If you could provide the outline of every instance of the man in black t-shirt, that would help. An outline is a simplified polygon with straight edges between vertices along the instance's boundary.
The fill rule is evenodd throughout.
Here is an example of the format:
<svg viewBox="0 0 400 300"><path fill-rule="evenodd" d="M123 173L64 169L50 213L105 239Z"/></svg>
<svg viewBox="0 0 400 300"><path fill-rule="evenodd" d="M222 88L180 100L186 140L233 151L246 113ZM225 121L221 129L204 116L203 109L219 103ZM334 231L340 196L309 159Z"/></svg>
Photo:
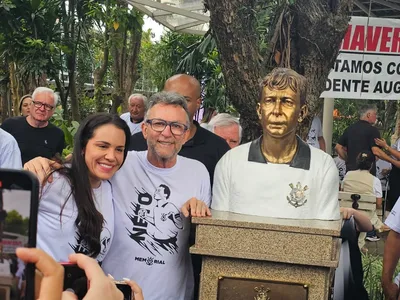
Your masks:
<svg viewBox="0 0 400 300"><path fill-rule="evenodd" d="M340 138L335 148L339 156L346 161L346 172L358 169L357 168L356 161L357 156L361 151L368 150L374 153L374 155L379 156L381 151L374 141L375 138L380 138L380 134L377 128L373 126L377 119L377 110L376 106L367 105L362 107L360 111L360 120L348 127Z"/></svg>
<svg viewBox="0 0 400 300"><path fill-rule="evenodd" d="M58 97L51 89L44 87L38 87L32 95L32 101L30 105L30 114L26 117L14 117L5 120L1 126L2 129L10 133L16 140L20 149L23 164L32 159L39 156L45 157L51 159L57 154L61 155L64 148L64 134L62 130L49 122L49 120L53 114L57 103Z"/></svg>

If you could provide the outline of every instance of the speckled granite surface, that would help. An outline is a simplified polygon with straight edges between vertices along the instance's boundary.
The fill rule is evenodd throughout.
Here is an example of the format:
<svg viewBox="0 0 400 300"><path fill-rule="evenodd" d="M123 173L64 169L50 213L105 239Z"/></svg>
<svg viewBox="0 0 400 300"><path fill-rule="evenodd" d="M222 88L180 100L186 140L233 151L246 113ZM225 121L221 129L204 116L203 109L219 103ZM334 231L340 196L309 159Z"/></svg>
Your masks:
<svg viewBox="0 0 400 300"><path fill-rule="evenodd" d="M224 277L265 280L308 285L308 300L323 300L327 299L330 284L334 270L337 266L339 257L341 220L335 221L301 220L267 218L229 213L225 212L213 211L213 216L209 218L193 218L193 223L197 224L195 245L190 248L190 252L203 255L200 296L200 300L212 300L217 299L219 277Z"/></svg>

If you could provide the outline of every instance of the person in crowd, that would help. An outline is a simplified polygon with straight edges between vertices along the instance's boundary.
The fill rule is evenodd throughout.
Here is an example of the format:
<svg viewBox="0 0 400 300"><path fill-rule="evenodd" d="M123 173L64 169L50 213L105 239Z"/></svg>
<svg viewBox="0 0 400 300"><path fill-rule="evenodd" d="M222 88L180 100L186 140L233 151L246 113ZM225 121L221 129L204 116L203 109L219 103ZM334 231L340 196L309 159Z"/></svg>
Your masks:
<svg viewBox="0 0 400 300"><path fill-rule="evenodd" d="M349 250L343 253L341 252L339 265L335 272L335 279L333 299L338 299L351 300L355 299L360 300L369 300L368 294L363 283L364 276L361 253L358 244L356 234L353 239L350 232L348 232L349 228L344 228L346 223L342 229L341 237L342 239L342 248L346 242ZM373 227L367 215L361 211L351 208L345 208L341 207L340 211L342 214L343 220L354 218L355 229L357 234L371 231ZM345 285L347 282L347 287L344 292L339 289L344 286L338 282L344 279ZM351 280L347 276L343 276L345 271L350 267L351 271Z"/></svg>
<svg viewBox="0 0 400 300"><path fill-rule="evenodd" d="M382 193L383 205L387 198L387 194L389 189L389 180L388 180L390 172L392 168L392 164L382 159L378 159L376 162L376 177L380 180L382 189ZM382 214L384 217L384 212L382 209ZM387 206L387 202L386 205L384 206Z"/></svg>
<svg viewBox="0 0 400 300"><path fill-rule="evenodd" d="M311 127L307 138L307 144L323 151L326 152L326 145L325 140L323 136L321 120L318 116L315 116L312 121Z"/></svg>
<svg viewBox="0 0 400 300"><path fill-rule="evenodd" d="M0 168L17 169L22 169L21 154L18 145L16 141L13 136L4 130L0 128Z"/></svg>
<svg viewBox="0 0 400 300"><path fill-rule="evenodd" d="M397 201L400 196L400 183L399 185L400 179L400 138L390 148L384 139L380 139L376 138L375 141L376 145L380 147L389 155L389 159L384 160L392 164L391 170L389 176L389 190L387 196L386 210L390 211L395 205Z"/></svg>
<svg viewBox="0 0 400 300"><path fill-rule="evenodd" d="M30 114L26 117L15 117L6 119L2 124L1 128L11 134L17 142L20 150L23 164L32 159L39 156L49 158L53 158L57 154L61 155L64 148L64 134L62 130L49 122L49 120L53 114L58 100L58 95L51 89L44 87L37 87L32 95L32 100L30 106Z"/></svg>
<svg viewBox="0 0 400 300"><path fill-rule="evenodd" d="M357 166L356 159L359 153L364 150L368 150L380 158L386 158L381 155L384 154L375 143L374 138L380 138L380 134L377 128L372 125L376 123L377 117L377 110L376 106L370 105L365 105L360 110L360 120L348 127L340 138L335 148L339 156L346 161L346 170L349 171L357 170ZM375 175L375 164L372 170L372 174Z"/></svg>
<svg viewBox="0 0 400 300"><path fill-rule="evenodd" d="M333 158L339 172L339 176L340 188L342 183L342 182L346 173L346 163L341 157L337 155L335 149L334 152L334 156Z"/></svg>
<svg viewBox="0 0 400 300"><path fill-rule="evenodd" d="M111 184L109 180L124 163L127 153L130 140L130 132L126 123L117 116L106 113L92 114L82 122L75 136L74 143L73 157L70 165L65 165L52 174L53 180L42 188L39 206L37 233L37 247L44 250L56 260L62 262L67 261L70 253L83 253L102 261L108 251L114 235L114 207Z"/></svg>
<svg viewBox="0 0 400 300"><path fill-rule="evenodd" d="M376 177L370 174L371 169L375 160L375 156L368 150L360 152L356 160L356 164L357 170L347 172L343 181L343 191L348 192L370 195L374 195L376 198L376 209L382 209L382 190L380 180ZM361 250L364 245L364 238L372 242L379 241L379 237L377 237L375 229L365 235L365 233L360 234L359 241L359 246ZM383 230L383 224L377 216L376 211L372 212L371 221L374 226L379 230Z"/></svg>
<svg viewBox="0 0 400 300"><path fill-rule="evenodd" d="M42 250L33 248L19 248L15 251L18 257L27 263L32 263L36 265L36 269L42 274L40 281L36 286L35 293L35 299L46 300L78 300L77 296L71 290L63 292L64 274L64 268L59 264L50 256ZM69 256L69 261L76 264L85 271L88 282L88 291L84 299L89 300L105 299L110 300L123 300L123 295L113 282L113 279L105 275L97 262L93 259L82 254L73 254ZM141 288L133 281L127 278L123 280L132 288L132 299L137 300L144 300ZM38 280L38 275L35 280Z"/></svg>
<svg viewBox="0 0 400 300"><path fill-rule="evenodd" d="M204 165L198 161L177 155L189 135L190 116L185 98L177 93L164 92L155 94L150 98L142 129L143 134L148 144L148 151L130 151L123 166L111 179L115 211L115 224L113 241L106 257L102 262L102 268L117 279L126 277L135 279L142 288L145 300L188 300L193 298L193 275L189 249L190 216L209 216L211 213L208 207L211 200L211 191L209 175ZM43 158L37 158L24 167L33 171L43 180L43 173L48 173L50 166L55 167L54 162Z"/></svg>
<svg viewBox="0 0 400 300"><path fill-rule="evenodd" d="M400 257L400 220L399 216L400 212L400 201L397 201L391 211L389 215L385 221L385 223L390 229L384 248L383 263L382 279L382 283L383 291L387 300L398 300L399 294L399 286L393 281L394 273ZM396 279L398 280L400 273Z"/></svg>
<svg viewBox="0 0 400 300"><path fill-rule="evenodd" d="M216 210L243 214L282 218L336 220L340 218L338 197L339 187L338 171L332 157L322 151L311 147L296 136L296 130L298 123L302 121L307 114L306 97L307 83L305 78L291 69L281 68L276 68L265 77L260 85L260 97L257 106L257 113L260 120L263 132L261 137L251 142L239 146L227 152L218 163L215 172L212 207Z"/></svg>
<svg viewBox="0 0 400 300"><path fill-rule="evenodd" d="M216 109L212 107L205 107L204 110L203 117L200 123L200 126L206 129L208 129L208 124L218 113Z"/></svg>
<svg viewBox="0 0 400 300"><path fill-rule="evenodd" d="M22 96L19 103L19 111L21 115L25 117L29 115L30 111L31 103L32 99L32 95L28 94L23 96Z"/></svg>
<svg viewBox="0 0 400 300"><path fill-rule="evenodd" d="M240 143L242 138L242 128L240 124L238 119L226 113L221 113L212 118L208 125L208 129L215 134L219 136L225 140L231 148L237 147Z"/></svg>
<svg viewBox="0 0 400 300"><path fill-rule="evenodd" d="M120 116L128 125L130 129L132 135L141 131L141 127L144 117L147 101L147 97L141 94L131 94L128 99L128 112L124 113Z"/></svg>
<svg viewBox="0 0 400 300"><path fill-rule="evenodd" d="M210 175L211 185L213 180L215 166L221 157L230 149L227 143L221 138L200 126L198 122L193 119L196 112L199 108L201 103L200 84L194 77L184 74L179 74L173 76L167 80L164 87L164 91L169 92L174 92L184 96L187 102L189 117L191 121L190 125L188 138L186 142L179 153L179 155L189 158L197 160L204 164ZM136 133L131 139L130 150L140 151L147 150L147 143L142 133Z"/></svg>

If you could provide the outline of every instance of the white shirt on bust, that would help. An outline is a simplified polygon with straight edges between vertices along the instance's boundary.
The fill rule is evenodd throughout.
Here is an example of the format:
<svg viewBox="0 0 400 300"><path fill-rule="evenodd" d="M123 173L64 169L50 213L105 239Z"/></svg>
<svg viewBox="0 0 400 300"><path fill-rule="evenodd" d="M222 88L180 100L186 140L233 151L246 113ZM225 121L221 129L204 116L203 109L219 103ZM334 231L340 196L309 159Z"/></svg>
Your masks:
<svg viewBox="0 0 400 300"><path fill-rule="evenodd" d="M335 220L340 218L338 197L339 183L338 170L331 156L320 150L309 146L297 136L298 148L291 164L275 164L266 161L261 151L261 138L254 141L237 147L227 152L217 164L214 177L212 209L250 215L281 218Z"/></svg>
<svg viewBox="0 0 400 300"><path fill-rule="evenodd" d="M125 278L133 279L141 286L146 300L191 300L193 296L193 274L188 244L189 240L190 221L181 214L180 209L186 201L193 197L202 200L209 206L211 196L210 181L208 172L204 165L198 161L179 156L175 165L171 168L157 168L150 163L147 158L147 151L138 152L130 151L124 164L112 179L116 213L115 236L109 252L102 265L103 270L118 280Z"/></svg>
<svg viewBox="0 0 400 300"><path fill-rule="evenodd" d="M88 252L85 243L81 241L75 222L78 214L77 208L73 194L68 200L71 190L70 185L67 178L57 172L53 174L53 182L44 186L40 200L39 205L37 229L37 247L44 250L53 257L56 261L63 262L67 262L69 254L76 253L82 253L86 254ZM101 251L97 258L100 263L103 260L109 250L114 234L114 207L111 188L111 184L107 181L102 181L101 186L93 190L95 199L95 205L99 212L103 215L104 221L103 229L101 233ZM60 213L62 209L61 220Z"/></svg>
<svg viewBox="0 0 400 300"><path fill-rule="evenodd" d="M0 168L15 169L22 169L21 153L17 143L14 137L10 134L4 130L0 128Z"/></svg>
<svg viewBox="0 0 400 300"><path fill-rule="evenodd" d="M320 119L317 115L313 119L309 133L307 139L307 144L314 147L318 149L320 149L320 145L318 139L318 138L323 136L321 120Z"/></svg>
<svg viewBox="0 0 400 300"><path fill-rule="evenodd" d="M127 124L130 129L131 133L131 135L135 134L142 131L141 126L141 125L143 122L138 123L134 123L131 121L131 117L129 112L128 112L121 114L120 118L124 120Z"/></svg>

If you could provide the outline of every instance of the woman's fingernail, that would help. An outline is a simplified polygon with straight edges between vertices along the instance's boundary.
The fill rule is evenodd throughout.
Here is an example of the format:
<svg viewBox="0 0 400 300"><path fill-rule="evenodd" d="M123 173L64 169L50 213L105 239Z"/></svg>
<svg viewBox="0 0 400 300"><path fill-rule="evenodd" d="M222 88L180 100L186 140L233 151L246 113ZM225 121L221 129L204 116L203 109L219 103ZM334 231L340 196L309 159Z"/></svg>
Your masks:
<svg viewBox="0 0 400 300"><path fill-rule="evenodd" d="M75 294L75 291L71 288L69 288L64 291L70 292L74 294Z"/></svg>
<svg viewBox="0 0 400 300"><path fill-rule="evenodd" d="M114 277L110 274L108 274L108 277L114 280Z"/></svg>
<svg viewBox="0 0 400 300"><path fill-rule="evenodd" d="M130 279L128 278L123 278L124 281L130 281Z"/></svg>

